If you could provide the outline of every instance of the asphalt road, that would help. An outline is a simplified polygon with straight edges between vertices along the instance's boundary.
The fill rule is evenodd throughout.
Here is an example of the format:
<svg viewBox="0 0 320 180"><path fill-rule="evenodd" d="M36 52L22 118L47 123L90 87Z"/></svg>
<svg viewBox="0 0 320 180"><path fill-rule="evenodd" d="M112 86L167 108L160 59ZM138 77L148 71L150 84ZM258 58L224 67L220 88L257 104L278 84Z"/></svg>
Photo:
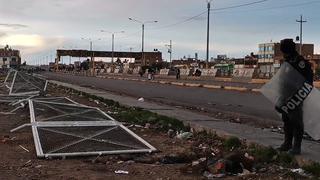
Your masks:
<svg viewBox="0 0 320 180"><path fill-rule="evenodd" d="M223 86L243 87L250 89L258 89L262 87L264 85L262 84L252 83L242 82L238 81L238 82L220 81L212 79L197 79L199 78L193 79L188 78L184 76L179 79L179 82L190 83L195 83L212 85ZM147 79L147 75L146 74L142 77L141 77L137 75L116 74L108 74L103 76L117 77L121 77L123 78L125 77L131 79L129 78L140 79ZM171 82L172 81L176 81L175 76L156 76L155 80L162 80Z"/></svg>
<svg viewBox="0 0 320 180"><path fill-rule="evenodd" d="M82 86L89 86L113 92L127 95L139 98L140 97L147 99L159 101L176 105L190 106L203 108L214 111L220 110L221 111L234 112L252 117L255 117L263 120L276 121L281 120L275 112L271 103L262 95L258 93L243 92L223 90L219 90L194 87L183 87L171 85L158 84L154 83L120 80L106 79L91 77L75 76L66 74L48 73L50 72L44 74L50 79L61 81Z"/></svg>

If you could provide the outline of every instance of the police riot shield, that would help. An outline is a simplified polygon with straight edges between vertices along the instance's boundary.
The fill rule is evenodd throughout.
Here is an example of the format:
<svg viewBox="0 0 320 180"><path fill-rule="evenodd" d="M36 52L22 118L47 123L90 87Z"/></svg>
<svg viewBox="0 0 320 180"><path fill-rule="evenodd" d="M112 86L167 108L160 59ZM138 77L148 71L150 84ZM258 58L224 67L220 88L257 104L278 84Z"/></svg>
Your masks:
<svg viewBox="0 0 320 180"><path fill-rule="evenodd" d="M312 87L311 85L307 83L305 78L293 67L288 63L284 62L281 67L273 78L266 84L261 88L261 93L274 104L275 108L279 109L283 113L289 113L302 106L303 110L303 119L305 127L305 130L313 139L318 140L320 139L320 118L318 114L320 111L320 93L317 89Z"/></svg>

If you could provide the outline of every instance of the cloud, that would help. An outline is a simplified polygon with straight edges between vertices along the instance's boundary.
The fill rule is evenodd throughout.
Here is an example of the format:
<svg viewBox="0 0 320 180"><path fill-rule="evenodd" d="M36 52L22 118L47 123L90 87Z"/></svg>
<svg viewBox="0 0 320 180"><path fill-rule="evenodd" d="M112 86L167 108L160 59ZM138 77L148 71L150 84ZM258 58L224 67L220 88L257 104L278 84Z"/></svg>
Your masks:
<svg viewBox="0 0 320 180"><path fill-rule="evenodd" d="M49 37L36 34L12 34L1 37L1 33L0 36L0 46L4 46L7 45L7 44L15 49L20 50L23 60L27 57L29 58L34 55L37 54L54 50L61 46L65 43L65 38L63 37L57 36Z"/></svg>
<svg viewBox="0 0 320 180"><path fill-rule="evenodd" d="M12 28L15 29L26 28L29 26L22 24L14 24L4 23L0 23L0 27Z"/></svg>
<svg viewBox="0 0 320 180"><path fill-rule="evenodd" d="M0 38L4 38L2 37L7 36L7 34L3 32L0 32Z"/></svg>
<svg viewBox="0 0 320 180"><path fill-rule="evenodd" d="M41 36L33 34L32 35L20 34L17 34L13 35L7 35L1 38L0 39L0 43L1 45L5 45L7 44L11 46L18 46L35 47L42 46L43 44L43 40Z"/></svg>

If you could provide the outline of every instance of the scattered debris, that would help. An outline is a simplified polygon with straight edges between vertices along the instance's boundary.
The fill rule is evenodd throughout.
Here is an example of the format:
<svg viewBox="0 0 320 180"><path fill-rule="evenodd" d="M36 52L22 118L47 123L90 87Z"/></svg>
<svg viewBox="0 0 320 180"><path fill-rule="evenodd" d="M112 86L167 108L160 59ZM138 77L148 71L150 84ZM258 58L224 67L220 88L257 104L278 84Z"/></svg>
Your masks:
<svg viewBox="0 0 320 180"><path fill-rule="evenodd" d="M140 156L142 157L138 157L134 158L134 162L145 164L152 164L158 161L158 159L156 158L154 158L150 156Z"/></svg>
<svg viewBox="0 0 320 180"><path fill-rule="evenodd" d="M192 138L193 134L190 132L182 132L178 134L177 134L176 138L179 139L183 140L187 140L191 138Z"/></svg>
<svg viewBox="0 0 320 180"><path fill-rule="evenodd" d="M132 160L128 160L130 161L127 161L124 163L129 164L134 164L136 162Z"/></svg>
<svg viewBox="0 0 320 180"><path fill-rule="evenodd" d="M191 162L192 156L191 158L190 154L184 153L180 153L182 154L174 154L166 155L160 159L160 162L164 164L172 164L187 163Z"/></svg>
<svg viewBox="0 0 320 180"><path fill-rule="evenodd" d="M245 156L247 159L254 160L254 157L252 156L247 153L245 153Z"/></svg>
<svg viewBox="0 0 320 180"><path fill-rule="evenodd" d="M31 152L29 150L21 145L18 146L27 152Z"/></svg>
<svg viewBox="0 0 320 180"><path fill-rule="evenodd" d="M226 172L226 161L222 159L220 160L219 160L215 163L210 165L209 164L207 168L210 173L215 174L225 174Z"/></svg>
<svg viewBox="0 0 320 180"><path fill-rule="evenodd" d="M42 168L44 166L40 165L35 166L36 169Z"/></svg>
<svg viewBox="0 0 320 180"><path fill-rule="evenodd" d="M199 174L204 173L202 172L206 169L207 165L207 158L201 158L195 161L192 161L192 163L185 166L180 169L181 172L192 174Z"/></svg>
<svg viewBox="0 0 320 180"><path fill-rule="evenodd" d="M214 106L216 105L216 103L212 103L210 102L206 104Z"/></svg>
<svg viewBox="0 0 320 180"><path fill-rule="evenodd" d="M234 122L237 123L241 123L241 121L239 117L235 119Z"/></svg>
<svg viewBox="0 0 320 180"><path fill-rule="evenodd" d="M1 141L2 143L6 143L8 141L12 140L13 138L10 139L10 136L8 135L4 135Z"/></svg>
<svg viewBox="0 0 320 180"><path fill-rule="evenodd" d="M296 168L298 169L291 169L290 171L294 173L296 173L302 176L307 177L311 175L309 175L305 172L306 171L300 168Z"/></svg>
<svg viewBox="0 0 320 180"><path fill-rule="evenodd" d="M226 174L221 173L223 174L213 174L207 171L206 170L203 174L203 176L207 178L208 179L218 178L222 178L226 176Z"/></svg>
<svg viewBox="0 0 320 180"><path fill-rule="evenodd" d="M100 101L96 100L94 100L94 104L95 103L99 105L100 103Z"/></svg>
<svg viewBox="0 0 320 180"><path fill-rule="evenodd" d="M175 131L171 129L169 129L167 133L167 135L171 138L173 138L175 135Z"/></svg>
<svg viewBox="0 0 320 180"><path fill-rule="evenodd" d="M255 174L246 169L243 169L243 172L238 174L238 176L246 176L251 174Z"/></svg>
<svg viewBox="0 0 320 180"><path fill-rule="evenodd" d="M150 129L151 125L150 123L146 123L144 128L146 129Z"/></svg>
<svg viewBox="0 0 320 180"><path fill-rule="evenodd" d="M30 160L28 160L28 161L24 163L22 167L28 167L32 165L32 161Z"/></svg>
<svg viewBox="0 0 320 180"><path fill-rule="evenodd" d="M116 172L115 170L115 174L126 174L126 175L130 173L127 171L121 170L117 170Z"/></svg>
<svg viewBox="0 0 320 180"><path fill-rule="evenodd" d="M120 114L118 112L114 111L107 111L107 114L113 114L115 115Z"/></svg>

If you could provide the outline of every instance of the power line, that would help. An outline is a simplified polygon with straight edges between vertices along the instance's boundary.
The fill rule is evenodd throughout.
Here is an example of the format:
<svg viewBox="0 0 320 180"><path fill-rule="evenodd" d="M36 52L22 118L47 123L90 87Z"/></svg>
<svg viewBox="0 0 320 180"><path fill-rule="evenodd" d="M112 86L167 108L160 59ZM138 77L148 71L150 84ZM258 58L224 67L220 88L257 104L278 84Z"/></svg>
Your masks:
<svg viewBox="0 0 320 180"><path fill-rule="evenodd" d="M250 6L256 4L262 3L270 0L259 0L261 1L257 1L249 3L242 4L233 6L226 7L220 8L216 8L210 10L212 11L217 11L221 10L232 9L241 7Z"/></svg>
<svg viewBox="0 0 320 180"><path fill-rule="evenodd" d="M205 11L201 13L191 17L182 21L177 22L172 24L167 25L157 28L153 28L155 29L159 30L157 29L163 29L178 25L185 23L201 16L207 13L207 11Z"/></svg>
<svg viewBox="0 0 320 180"><path fill-rule="evenodd" d="M255 9L248 11L250 10L240 11L235 11L238 12L245 12L260 11L270 10L279 9L290 8L295 7L304 6L317 3L320 3L320 1L319 0L315 0L315 1L306 2L302 3L291 4L279 6L269 7L267 8ZM223 12L214 12L217 13L225 13Z"/></svg>
<svg viewBox="0 0 320 180"><path fill-rule="evenodd" d="M294 7L302 6L318 3L320 3L320 2L319 0L315 0L315 1L306 2L302 3L298 3L289 5L285 5L281 6L273 7L268 8L260 9L260 11L263 10L267 10L280 9Z"/></svg>
<svg viewBox="0 0 320 180"><path fill-rule="evenodd" d="M182 24L190 21L203 15L207 13L207 11L203 11L205 12L202 12L196 15L186 19L182 21L177 22L172 24L167 25L157 28L153 28L157 30L159 29L163 29L168 28ZM270 0L258 0L260 1L256 1L249 3L248 3L232 6L220 8L210 9L213 11L224 10L228 9L232 9L242 7L248 6L261 3L268 1Z"/></svg>

